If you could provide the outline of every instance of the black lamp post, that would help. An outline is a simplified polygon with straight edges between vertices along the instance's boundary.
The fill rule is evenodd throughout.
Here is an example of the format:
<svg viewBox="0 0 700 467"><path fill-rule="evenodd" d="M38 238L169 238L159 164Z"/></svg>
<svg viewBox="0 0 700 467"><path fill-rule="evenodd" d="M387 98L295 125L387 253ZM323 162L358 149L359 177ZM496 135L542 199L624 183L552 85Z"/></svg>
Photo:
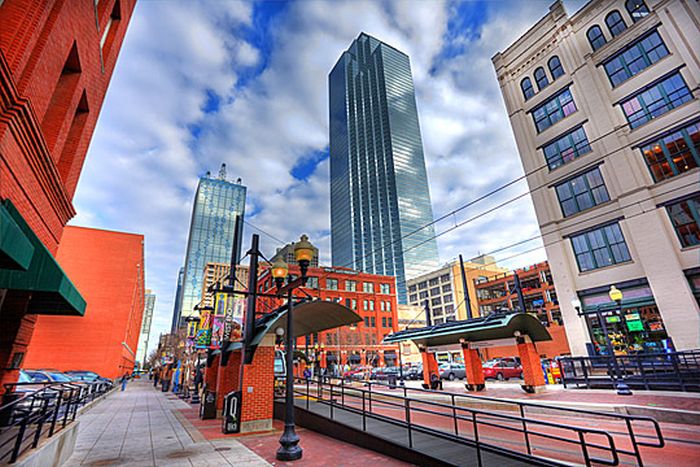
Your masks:
<svg viewBox="0 0 700 467"><path fill-rule="evenodd" d="M302 235L300 241L295 244L294 249L295 258L300 267L300 278L283 286L284 280L288 274L288 268L282 259L275 262L272 268L272 274L274 278L280 295L286 292L288 305L287 314L286 367L285 414L285 425L283 433L279 439L280 447L277 451L276 458L281 461L294 461L302 458L303 450L298 444L300 439L295 431L294 406L293 352L294 346L293 313L293 289L306 285L308 268L313 255L313 246L309 243L307 235Z"/></svg>

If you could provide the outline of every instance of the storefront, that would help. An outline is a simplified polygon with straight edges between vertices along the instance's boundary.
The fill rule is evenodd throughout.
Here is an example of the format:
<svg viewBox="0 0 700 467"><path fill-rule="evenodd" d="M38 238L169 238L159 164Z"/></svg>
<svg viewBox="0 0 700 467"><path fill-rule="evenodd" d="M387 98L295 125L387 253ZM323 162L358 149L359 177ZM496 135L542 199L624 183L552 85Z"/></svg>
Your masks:
<svg viewBox="0 0 700 467"><path fill-rule="evenodd" d="M619 304L611 300L608 294L610 286L603 287L579 292L590 338L589 352L594 355L607 355L611 354L605 334L607 332L612 351L617 355L664 352L673 351L673 345L668 335L661 315L656 304L651 290L645 278L617 285L617 288L623 293L623 298Z"/></svg>

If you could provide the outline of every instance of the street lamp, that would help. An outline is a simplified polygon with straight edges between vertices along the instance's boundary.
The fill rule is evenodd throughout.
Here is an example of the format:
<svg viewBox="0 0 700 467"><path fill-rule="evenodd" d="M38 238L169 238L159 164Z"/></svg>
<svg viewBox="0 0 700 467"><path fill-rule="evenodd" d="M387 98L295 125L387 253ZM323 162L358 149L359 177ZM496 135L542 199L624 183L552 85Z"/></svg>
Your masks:
<svg viewBox="0 0 700 467"><path fill-rule="evenodd" d="M298 445L300 439L295 430L293 384L293 351L294 341L293 318L293 289L306 285L308 267L313 256L313 248L306 235L302 235L300 241L294 245L295 259L300 267L301 277L294 281L288 282L286 286L282 287L285 279L288 275L288 269L282 261L276 261L272 272L278 287L278 294L287 293L287 303L286 376L285 401L285 424L284 431L279 440L280 446L276 454L276 458L281 461L292 461L301 459L303 452L302 448Z"/></svg>
<svg viewBox="0 0 700 467"><path fill-rule="evenodd" d="M611 355L613 359L617 379L616 388L618 395L633 395L628 385L624 381L624 377L620 370L618 362L611 344L610 344ZM609 298L617 304L621 321L622 319L622 307L621 305L623 297L623 293L612 284L609 291Z"/></svg>

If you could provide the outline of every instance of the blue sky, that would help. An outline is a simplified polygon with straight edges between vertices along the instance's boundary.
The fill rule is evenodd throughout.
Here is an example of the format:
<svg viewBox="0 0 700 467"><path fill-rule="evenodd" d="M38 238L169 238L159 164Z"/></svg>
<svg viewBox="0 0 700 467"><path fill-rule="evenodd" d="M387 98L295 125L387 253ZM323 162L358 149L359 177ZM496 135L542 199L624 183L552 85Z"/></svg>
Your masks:
<svg viewBox="0 0 700 467"><path fill-rule="evenodd" d="M327 74L343 51L362 30L410 55L435 217L441 215L522 174L522 170L490 58L511 43L548 11L551 0L450 2L432 1L338 1L306 0L294 2L183 1L138 1L88 154L75 200L78 215L71 224L142 233L146 236L146 284L157 296L151 343L170 326L177 273L183 261L193 197L198 177L226 162L230 180L240 177L248 188L247 219L280 240L291 241L306 232L321 251L322 262L330 262ZM441 260L447 261L461 253L466 259L538 234L530 198L525 198L439 238ZM527 190L524 182L436 224L438 232ZM505 266L521 266L545 259L542 249L511 259ZM505 258L537 246L532 242L496 255ZM271 253L278 244L269 237L262 236L262 248ZM584 0L564 2L572 14Z"/></svg>

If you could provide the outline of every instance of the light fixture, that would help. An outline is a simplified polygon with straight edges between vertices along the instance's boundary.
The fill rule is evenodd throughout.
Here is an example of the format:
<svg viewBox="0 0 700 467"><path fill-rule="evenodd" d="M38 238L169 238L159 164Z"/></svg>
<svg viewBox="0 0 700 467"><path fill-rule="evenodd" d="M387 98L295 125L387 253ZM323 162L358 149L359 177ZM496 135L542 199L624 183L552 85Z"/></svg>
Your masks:
<svg viewBox="0 0 700 467"><path fill-rule="evenodd" d="M276 286L279 291L283 285L286 278L288 274L288 266L286 262L280 257L272 264L271 272L275 282Z"/></svg>
<svg viewBox="0 0 700 467"><path fill-rule="evenodd" d="M279 326L281 327L277 327L275 330L276 335L281 337L282 336L283 336L285 331L283 327Z"/></svg>
<svg viewBox="0 0 700 467"><path fill-rule="evenodd" d="M582 308L582 304L580 300L577 297L573 299L572 298L571 303L572 307L578 312L579 314Z"/></svg>
<svg viewBox="0 0 700 467"><path fill-rule="evenodd" d="M610 299L620 305L621 302L623 298L623 293L613 285L610 288L609 294L608 294Z"/></svg>
<svg viewBox="0 0 700 467"><path fill-rule="evenodd" d="M349 325L349 329L352 331L355 331L357 328L357 323L352 323Z"/></svg>
<svg viewBox="0 0 700 467"><path fill-rule="evenodd" d="M302 234L299 242L295 243L294 250L295 259L299 265L303 285L306 285L306 274L314 253L314 247L308 240L308 235Z"/></svg>
<svg viewBox="0 0 700 467"><path fill-rule="evenodd" d="M521 331L517 330L514 331L514 336L517 338L521 336Z"/></svg>

